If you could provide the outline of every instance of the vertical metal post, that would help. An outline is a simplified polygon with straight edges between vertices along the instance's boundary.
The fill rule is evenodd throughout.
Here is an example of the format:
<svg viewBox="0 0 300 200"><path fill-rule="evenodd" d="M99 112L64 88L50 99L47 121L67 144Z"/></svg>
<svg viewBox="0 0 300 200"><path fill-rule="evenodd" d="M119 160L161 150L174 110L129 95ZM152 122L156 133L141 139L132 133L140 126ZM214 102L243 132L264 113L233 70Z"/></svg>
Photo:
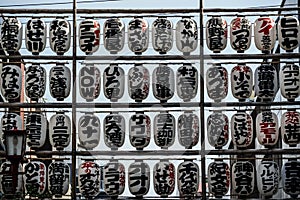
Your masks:
<svg viewBox="0 0 300 200"><path fill-rule="evenodd" d="M76 33L76 28L77 30L76 21L77 9L76 4L76 0L73 0L73 39L72 66L72 93L72 186L71 195L72 199L76 199L76 100L76 87L76 74L77 74L76 69L76 65L77 59L76 61L77 56L76 45L76 38L77 40Z"/></svg>
<svg viewBox="0 0 300 200"><path fill-rule="evenodd" d="M200 131L201 137L200 135L201 141L201 172L202 176L201 180L202 186L202 199L205 200L206 198L206 170L205 149L205 128L204 123L205 125L204 104L204 28L203 24L204 22L203 15L204 17L203 9L204 5L204 0L200 0L200 13L199 17L200 23L200 31L199 29L200 37L200 125Z"/></svg>

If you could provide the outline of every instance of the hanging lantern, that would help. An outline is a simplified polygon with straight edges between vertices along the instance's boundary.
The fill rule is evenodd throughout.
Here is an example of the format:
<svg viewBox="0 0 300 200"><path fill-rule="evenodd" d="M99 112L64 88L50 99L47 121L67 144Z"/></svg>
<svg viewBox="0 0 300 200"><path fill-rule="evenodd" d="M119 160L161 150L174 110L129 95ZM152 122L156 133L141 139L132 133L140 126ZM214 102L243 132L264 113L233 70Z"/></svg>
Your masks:
<svg viewBox="0 0 300 200"><path fill-rule="evenodd" d="M231 119L231 131L232 141L235 146L239 148L245 148L249 146L252 142L253 138L253 122L251 116L245 112L239 111L233 115Z"/></svg>
<svg viewBox="0 0 300 200"><path fill-rule="evenodd" d="M242 53L250 47L251 43L252 31L251 22L247 19L244 17L236 17L231 21L230 28L230 37L231 47L239 53Z"/></svg>
<svg viewBox="0 0 300 200"><path fill-rule="evenodd" d="M258 114L256 118L256 129L258 142L262 145L269 146L275 145L277 142L279 134L278 127L278 119L276 114L270 111L262 111L264 112Z"/></svg>
<svg viewBox="0 0 300 200"><path fill-rule="evenodd" d="M108 114L104 119L104 139L106 146L112 149L116 149L122 147L124 143L125 137L125 120L123 116L118 114Z"/></svg>
<svg viewBox="0 0 300 200"><path fill-rule="evenodd" d="M84 19L79 25L79 31L78 35L79 39L79 45L81 50L87 55L95 53L98 49L100 44L100 25L98 21L91 19Z"/></svg>
<svg viewBox="0 0 300 200"><path fill-rule="evenodd" d="M68 192L69 188L70 180L70 169L69 165L61 161L55 161L50 164L48 168L48 192L56 197L60 197Z"/></svg>
<svg viewBox="0 0 300 200"><path fill-rule="evenodd" d="M262 161L258 166L256 175L257 181L257 187L260 194L264 196L271 196L277 193L279 184L279 178L280 180L279 173L279 169L278 164L272 161Z"/></svg>
<svg viewBox="0 0 300 200"><path fill-rule="evenodd" d="M175 128L175 120L174 116L168 113L161 113L157 115L156 115L154 119L154 134L155 144L163 149L167 149L168 148L174 144L176 131Z"/></svg>
<svg viewBox="0 0 300 200"><path fill-rule="evenodd" d="M176 43L177 49L183 53L184 55L188 55L192 52L195 51L198 45L198 30L196 21L192 19L189 17L184 17L176 23Z"/></svg>
<svg viewBox="0 0 300 200"><path fill-rule="evenodd" d="M27 140L27 145L31 148L35 149L40 148L44 145L46 141L47 127L47 120L44 116L43 114L35 113L29 113L27 116L26 120L25 125Z"/></svg>
<svg viewBox="0 0 300 200"><path fill-rule="evenodd" d="M19 114L13 113L7 113L2 116L1 122L0 141L1 146L5 149L4 144L4 131L11 130L22 130L22 127L23 121Z"/></svg>
<svg viewBox="0 0 300 200"><path fill-rule="evenodd" d="M27 97L28 97L33 101L38 101L38 99L43 97L45 93L46 87L46 72L45 68L39 65L39 64L35 64L30 66L26 69L25 76L25 90Z"/></svg>
<svg viewBox="0 0 300 200"><path fill-rule="evenodd" d="M80 193L87 199L92 199L100 194L101 174L101 170L100 166L96 163L91 161L86 161L79 166L78 173L78 185Z"/></svg>
<svg viewBox="0 0 300 200"><path fill-rule="evenodd" d="M219 53L226 48L227 42L227 32L228 32L227 28L227 24L226 20L221 17L217 16L214 16L208 20L206 24L206 42L208 49L209 49L215 53Z"/></svg>
<svg viewBox="0 0 300 200"><path fill-rule="evenodd" d="M124 192L125 186L125 168L123 164L117 162L113 162L115 161L107 163L104 167L104 189L107 195L111 197L116 197Z"/></svg>
<svg viewBox="0 0 300 200"><path fill-rule="evenodd" d="M9 102L18 100L20 98L22 89L22 72L20 67L15 65L7 65L2 68L0 83L1 85L1 92L3 97Z"/></svg>
<svg viewBox="0 0 300 200"><path fill-rule="evenodd" d="M149 27L148 23L145 19L141 18L135 18L129 22L128 29L128 46L131 51L138 55L141 54L147 50L149 42Z"/></svg>
<svg viewBox="0 0 300 200"><path fill-rule="evenodd" d="M152 27L152 41L153 49L161 54L165 54L172 49L173 43L173 23L165 17L159 17L153 22Z"/></svg>
<svg viewBox="0 0 300 200"><path fill-rule="evenodd" d="M297 199L299 194L300 194L300 181L299 177L300 171L300 162L296 160L288 160L283 166L281 172L282 183L284 192L289 195L294 199Z"/></svg>
<svg viewBox="0 0 300 200"><path fill-rule="evenodd" d="M177 177L178 189L181 196L186 197L193 197L197 194L199 186L199 178L200 180L199 168L197 164L191 161L185 161L181 163L180 163L177 170Z"/></svg>
<svg viewBox="0 0 300 200"><path fill-rule="evenodd" d="M270 101L275 97L278 90L278 87L277 72L275 68L275 67L270 64L266 63L263 63L262 65L258 67L255 71L255 91L256 95L264 100L269 101Z"/></svg>
<svg viewBox="0 0 300 200"><path fill-rule="evenodd" d="M208 169L208 182L209 192L212 194L217 198L222 198L222 196L226 195L229 190L230 182L230 172L229 165L226 163L222 161L218 160L215 161L209 164Z"/></svg>
<svg viewBox="0 0 300 200"><path fill-rule="evenodd" d="M272 50L274 47L276 39L276 27L275 23L273 19L269 17L260 17L255 21L254 26L254 35L255 43L256 47L264 53L266 53Z"/></svg>
<svg viewBox="0 0 300 200"><path fill-rule="evenodd" d="M167 196L172 194L175 188L175 166L171 163L167 161L161 161L157 163L156 163L153 170L154 189L157 194L164 198L168 197Z"/></svg>
<svg viewBox="0 0 300 200"><path fill-rule="evenodd" d="M149 145L151 136L150 124L151 122L150 117L142 113L137 113L133 115L132 115L129 121L129 136L130 142L133 147L137 148L137 150L141 150Z"/></svg>
<svg viewBox="0 0 300 200"><path fill-rule="evenodd" d="M232 185L231 183L233 193L237 195L243 196L247 196L253 193L255 184L254 178L255 180L255 173L254 169L253 164L247 161L238 161L232 165L231 174L232 179L231 177Z"/></svg>
<svg viewBox="0 0 300 200"><path fill-rule="evenodd" d="M283 97L290 101L294 101L296 98L300 96L300 82L299 84L300 76L300 69L298 65L288 63L282 67L280 71L279 77L280 81L280 87L281 93Z"/></svg>
<svg viewBox="0 0 300 200"><path fill-rule="evenodd" d="M290 146L295 147L298 145L296 144L300 144L300 137L299 139L300 131L300 113L295 111L288 111L284 113L281 118L281 132L283 141Z"/></svg>
<svg viewBox="0 0 300 200"><path fill-rule="evenodd" d="M54 51L58 55L62 55L67 52L70 48L71 38L71 29L70 24L66 19L60 18L56 18L50 23L50 27L49 40L50 46L53 52Z"/></svg>
<svg viewBox="0 0 300 200"><path fill-rule="evenodd" d="M50 142L52 146L56 148L58 150L62 150L69 145L70 141L71 131L71 121L69 117L62 112L60 112L62 111L58 112L50 118L49 129Z"/></svg>
<svg viewBox="0 0 300 200"><path fill-rule="evenodd" d="M224 114L220 112L216 111L209 115L209 116L207 120L207 136L209 144L217 149L220 149L228 143L228 138L229 126L228 117Z"/></svg>
<svg viewBox="0 0 300 200"><path fill-rule="evenodd" d="M122 98L122 97L124 93L125 77L125 73L123 69L116 64L109 64L111 65L104 70L103 80L104 90L104 94L107 99L110 99L110 101L115 102Z"/></svg>
<svg viewBox="0 0 300 200"><path fill-rule="evenodd" d="M129 69L128 74L128 90L129 96L137 102L142 102L142 100L144 100L148 97L150 85L150 77L149 70L141 64L135 64L135 66Z"/></svg>
<svg viewBox="0 0 300 200"><path fill-rule="evenodd" d="M92 101L100 96L100 87L101 81L100 70L92 64L87 64L81 68L79 72L79 89L81 97L85 99L87 101Z"/></svg>
<svg viewBox="0 0 300 200"><path fill-rule="evenodd" d="M199 120L198 116L192 113L186 112L183 113L183 114L179 116L178 121L178 138L180 145L184 146L187 149L189 149L196 145L199 141Z"/></svg>
<svg viewBox="0 0 300 200"><path fill-rule="evenodd" d="M104 24L104 34L103 32L104 38L104 48L112 54L116 54L122 50L124 46L125 40L125 26L122 20L118 18L109 18L111 19L107 19Z"/></svg>
<svg viewBox="0 0 300 200"><path fill-rule="evenodd" d="M296 17L292 16L286 16L279 19L277 27L278 35L278 41L281 48L286 50L287 52L291 52L295 49L299 47L300 36L299 31L300 33L300 28L299 21Z"/></svg>
<svg viewBox="0 0 300 200"><path fill-rule="evenodd" d="M24 173L23 177L24 181L24 186L26 193L27 194L33 197L37 197L45 193L47 182L47 169L45 164L39 161L32 161L28 163L27 163L24 168Z"/></svg>
<svg viewBox="0 0 300 200"><path fill-rule="evenodd" d="M185 101L189 101L194 98L196 97L198 89L198 72L196 68L190 64L184 64L184 65L178 68L177 73L176 81L177 91L178 96Z"/></svg>
<svg viewBox="0 0 300 200"><path fill-rule="evenodd" d="M150 168L148 164L141 161L137 161L129 165L128 172L128 181L129 189L131 193L132 194L139 198L142 198L142 196L147 194L149 190L150 186Z"/></svg>
<svg viewBox="0 0 300 200"><path fill-rule="evenodd" d="M231 71L231 85L232 95L236 98L243 101L250 97L252 93L253 85L253 76L252 69L249 67L243 64L233 67L233 68Z"/></svg>
<svg viewBox="0 0 300 200"><path fill-rule="evenodd" d="M57 65L51 68L49 76L50 88L50 92L52 97L57 99L57 101L62 101L69 96L70 92L71 82L71 72L69 68L61 64L57 64Z"/></svg>
<svg viewBox="0 0 300 200"><path fill-rule="evenodd" d="M155 68L153 72L152 78L153 94L155 97L157 99L164 102L172 98L174 94L175 85L175 81L174 74L173 70L165 64L159 64L159 67Z"/></svg>
<svg viewBox="0 0 300 200"><path fill-rule="evenodd" d="M23 33L22 29L22 25L20 21L16 18L14 17L8 17L8 18L3 20L1 28L1 44L2 48L10 54L12 54L16 52L18 52L21 47L22 41L22 33Z"/></svg>
<svg viewBox="0 0 300 200"><path fill-rule="evenodd" d="M10 161L5 161L7 162L3 162L0 167L0 192L3 194L12 194L13 190L14 191L17 193L22 193L23 189L23 178L22 173L23 169L21 164L19 164L18 172L19 174L17 177L17 184L16 189L13 189L13 177L11 167L12 165Z"/></svg>
<svg viewBox="0 0 300 200"><path fill-rule="evenodd" d="M78 136L81 147L85 148L87 150L91 150L96 147L97 147L100 141L100 121L98 117L92 114L86 114L82 116L81 116L78 123Z"/></svg>
<svg viewBox="0 0 300 200"><path fill-rule="evenodd" d="M209 68L206 73L206 85L208 96L212 99L217 102L219 102L227 96L228 92L228 74L227 70L223 67L221 65L217 64L218 65L214 65Z"/></svg>
<svg viewBox="0 0 300 200"><path fill-rule="evenodd" d="M28 51L32 52L33 55L37 55L41 52L44 51L45 47L46 47L47 27L44 21L38 18L32 18L34 19L30 19L27 23L25 31L25 35L26 47Z"/></svg>

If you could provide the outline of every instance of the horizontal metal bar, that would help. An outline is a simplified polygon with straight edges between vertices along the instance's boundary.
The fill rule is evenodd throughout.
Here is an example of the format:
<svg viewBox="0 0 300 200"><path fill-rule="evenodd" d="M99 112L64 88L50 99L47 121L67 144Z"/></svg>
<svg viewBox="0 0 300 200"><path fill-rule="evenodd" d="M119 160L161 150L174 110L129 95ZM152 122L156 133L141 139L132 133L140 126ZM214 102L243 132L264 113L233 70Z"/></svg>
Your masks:
<svg viewBox="0 0 300 200"><path fill-rule="evenodd" d="M259 13L268 12L287 11L295 11L300 10L300 8L298 7L271 7L273 8L267 7L263 8L259 8L255 7L257 8L207 8L203 9L204 13L220 13L235 12L240 14L238 15L243 15L239 13L248 12L255 12ZM223 14L219 14L220 16Z"/></svg>
<svg viewBox="0 0 300 200"><path fill-rule="evenodd" d="M296 105L300 105L300 101L288 102L290 101L282 101L280 102L223 102L219 103L211 102L205 102L204 105L206 107L230 107L247 106L283 106Z"/></svg>
<svg viewBox="0 0 300 200"><path fill-rule="evenodd" d="M297 60L300 56L300 53L289 53L271 54L247 54L243 53L245 54L214 54L204 55L204 59L208 60L217 59L231 59L229 60L236 59L276 59L274 58L282 59L286 59L297 58Z"/></svg>
<svg viewBox="0 0 300 200"><path fill-rule="evenodd" d="M205 151L205 155L238 155L253 154L257 155L258 154L267 155L267 154L271 155L274 154L278 155L283 154L300 154L300 149L298 148L294 148L292 149L256 149L238 150L225 149L221 150L207 150Z"/></svg>

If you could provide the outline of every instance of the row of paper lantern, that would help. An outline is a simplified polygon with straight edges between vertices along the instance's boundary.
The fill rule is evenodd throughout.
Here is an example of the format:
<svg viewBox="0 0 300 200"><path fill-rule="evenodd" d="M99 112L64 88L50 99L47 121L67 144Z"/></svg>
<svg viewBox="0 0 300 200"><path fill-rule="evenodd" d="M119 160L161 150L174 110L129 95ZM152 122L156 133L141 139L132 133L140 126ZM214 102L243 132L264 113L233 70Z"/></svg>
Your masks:
<svg viewBox="0 0 300 200"><path fill-rule="evenodd" d="M58 150L62 150L70 144L71 130L71 119L61 111L50 117L49 128L49 137L51 145ZM91 150L99 145L101 128L99 119L96 115L87 113L79 118L78 125L78 138L81 147ZM126 128L125 125L125 118L119 114L108 114L103 120L103 135L106 146L112 149L116 149L122 147L125 141ZM141 113L136 113L129 118L129 137L131 145L138 149L143 149L149 145L151 137L151 121L148 115ZM176 132L176 124L175 117L168 113L160 113L155 116L153 123L154 137L156 145L162 148L168 148L174 144ZM199 140L199 117L191 112L186 112L179 116L177 125L178 131L178 140L180 144L186 148L191 148L197 144ZM27 134L27 144L30 148L37 149L42 147L46 143L47 121L43 114L35 113L29 113L25 121L25 127ZM2 132L5 130L17 129L18 130L22 129L22 121L20 116L15 113L6 113L1 120Z"/></svg>
<svg viewBox="0 0 300 200"><path fill-rule="evenodd" d="M245 196L251 195L254 191L256 181L258 192L263 196L272 196L278 192L280 179L280 172L278 164L272 161L261 161L258 165L256 169L251 162L245 161L237 161L232 165L231 170L228 164L220 160L217 160L209 164L207 173L209 192L217 198L221 198L229 192L230 182L234 195ZM48 187L49 193L58 197L66 194L69 188L70 178L70 169L68 165L63 162L59 161L52 162L47 168L43 162L37 161L31 161L24 166L24 175L19 175L17 191L21 191L24 185L27 194L34 197L42 195ZM93 198L100 194L102 180L104 190L106 194L112 197L116 197L122 194L125 189L126 176L125 167L122 163L115 161L111 161L102 168L96 163L92 161L85 161L78 167L78 184L80 193L86 198ZM176 176L178 189L181 196L192 197L196 195L198 191L200 180L200 171L198 165L192 161L185 161L179 164L177 168L177 176L175 166L170 162L166 160L160 161L154 165L153 174L153 187L155 192L162 197L166 197L170 195L174 192L175 188ZM141 197L145 195L149 192L151 178L149 165L143 161L136 161L128 167L128 184L129 190L134 196ZM281 178L284 192L295 199L300 193L299 184L300 162L296 160L289 160L283 166L281 172ZM10 174L4 174L10 171L10 162L4 162L0 168L0 189L4 194L12 184L7 183L12 180ZM21 164L19 171L22 171Z"/></svg>
<svg viewBox="0 0 300 200"><path fill-rule="evenodd" d="M264 52L269 51L274 48L277 33L280 46L287 51L291 51L298 48L300 39L299 31L300 27L298 19L292 16L284 16L278 22L278 27L276 31L276 25L273 19L269 17L259 17L254 24L254 34L255 44L258 49ZM198 47L198 34L197 23L192 19L188 17L184 17L176 24L176 43L177 49L185 54L193 52ZM70 49L71 29L69 22L65 19L61 18L57 18L50 23L50 27L49 40L51 49L59 55L62 55ZM163 54L171 50L173 45L173 27L172 22L165 17L160 17L152 23L152 39L153 49ZM140 54L147 50L149 42L149 26L147 21L140 17L130 21L128 27L128 47L133 53ZM104 37L104 48L114 55L123 49L125 41L125 24L118 18L110 18L104 24L104 29L103 33ZM252 35L252 26L250 21L244 17L237 17L231 21L230 28L230 39L231 47L238 52L243 52L250 47ZM208 48L214 52L219 52L225 49L227 42L227 22L221 17L214 16L207 21L206 26L206 41ZM97 20L89 19L85 19L79 25L79 45L81 50L87 54L93 54L99 49L100 41L100 25ZM25 40L27 49L34 54L38 54L45 49L47 30L45 22L38 18L34 18L27 21ZM1 29L1 42L3 49L9 52L15 52L20 49L22 40L22 25L17 18L11 17L3 21Z"/></svg>

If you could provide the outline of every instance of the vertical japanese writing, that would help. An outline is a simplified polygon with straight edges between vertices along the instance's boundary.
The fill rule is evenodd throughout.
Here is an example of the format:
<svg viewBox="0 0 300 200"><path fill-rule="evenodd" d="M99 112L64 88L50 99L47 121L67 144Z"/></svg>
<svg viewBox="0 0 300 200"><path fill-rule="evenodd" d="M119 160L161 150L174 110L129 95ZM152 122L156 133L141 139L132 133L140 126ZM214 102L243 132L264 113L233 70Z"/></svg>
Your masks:
<svg viewBox="0 0 300 200"><path fill-rule="evenodd" d="M220 101L226 97L228 92L228 73L226 69L224 67L220 66L213 66L209 68L206 73L206 85L208 96L215 101L219 102Z"/></svg>
<svg viewBox="0 0 300 200"><path fill-rule="evenodd" d="M269 17L259 17L255 22L254 30L255 44L257 48L263 52L267 52L274 48L276 37L276 28L275 23L273 19Z"/></svg>
<svg viewBox="0 0 300 200"><path fill-rule="evenodd" d="M97 116L96 116L92 114L86 114L81 117L80 118L78 124L79 126L78 131L79 141L82 146L86 149L89 150L94 148L99 145L100 139L100 122Z"/></svg>
<svg viewBox="0 0 300 200"><path fill-rule="evenodd" d="M176 81L177 89L178 96L185 101L189 101L195 97L197 93L198 87L198 72L196 68L190 64L185 64L177 69L177 77Z"/></svg>
<svg viewBox="0 0 300 200"><path fill-rule="evenodd" d="M299 38L300 40L299 33L299 22L297 18L292 16L287 16L281 18L278 23L278 37L279 43L281 47L282 48L288 51L291 51L295 49L299 46Z"/></svg>
<svg viewBox="0 0 300 200"><path fill-rule="evenodd" d="M239 161L233 164L231 173L232 175L232 186L233 192L239 195L249 195L253 192L254 188L254 169L253 165L249 162L241 162Z"/></svg>
<svg viewBox="0 0 300 200"><path fill-rule="evenodd" d="M30 113L27 117L25 126L27 139L27 145L32 148L38 148L42 147L45 143L46 139L46 135L47 123L45 117L41 114Z"/></svg>
<svg viewBox="0 0 300 200"><path fill-rule="evenodd" d="M278 89L277 72L274 66L267 64L262 64L262 65L258 67L255 71L255 92L257 96L266 100L270 100L274 98Z"/></svg>
<svg viewBox="0 0 300 200"><path fill-rule="evenodd" d="M0 143L4 148L4 130L22 130L22 121L21 116L15 113L7 113L3 115L1 121L1 126L0 137L1 141Z"/></svg>
<svg viewBox="0 0 300 200"><path fill-rule="evenodd" d="M300 113L295 111L287 111L282 115L281 122L281 130L283 141L291 146L294 146L300 143Z"/></svg>
<svg viewBox="0 0 300 200"><path fill-rule="evenodd" d="M36 161L32 161L25 165L24 170L24 186L26 190L27 193L31 195L29 196L36 196L40 195L44 193L46 189L46 173L47 173L45 164L41 162Z"/></svg>
<svg viewBox="0 0 300 200"><path fill-rule="evenodd" d="M18 170L19 174L17 177L17 185L16 189L13 189L13 177L11 171L11 166L12 166L11 162L7 161L2 163L0 169L0 192L3 194L12 194L12 192L21 193L23 192L23 176L21 175L22 171L22 167L20 164Z"/></svg>
<svg viewBox="0 0 300 200"><path fill-rule="evenodd" d="M230 29L230 33L231 47L238 52L241 53L248 49L250 47L252 31L251 28L251 22L247 19L244 17L237 17L231 21Z"/></svg>
<svg viewBox="0 0 300 200"><path fill-rule="evenodd" d="M70 142L71 126L70 118L66 115L57 113L59 114L53 115L50 119L50 141L53 147L54 147L58 150L62 150L69 145Z"/></svg>
<svg viewBox="0 0 300 200"><path fill-rule="evenodd" d="M19 67L15 65L7 65L2 68L1 79L1 92L4 97L9 101L17 100L20 96L21 92L22 78L22 73L20 67Z"/></svg>
<svg viewBox="0 0 300 200"><path fill-rule="evenodd" d="M151 135L150 134L150 117L144 114L134 114L136 115L132 115L129 122L129 136L130 142L132 146L138 148L136 149L141 149L149 145Z"/></svg>
<svg viewBox="0 0 300 200"><path fill-rule="evenodd" d="M100 93L100 82L101 80L100 71L98 68L91 64L87 64L87 65L81 68L79 72L79 83L80 93L81 97L87 100L87 101L91 101L99 97Z"/></svg>
<svg viewBox="0 0 300 200"><path fill-rule="evenodd" d="M199 169L198 165L191 161L185 161L179 165L177 170L178 172L178 187L180 194L186 197L187 196L193 196L197 193L199 185Z"/></svg>
<svg viewBox="0 0 300 200"><path fill-rule="evenodd" d="M46 87L46 70L42 67L39 65L31 65L26 69L25 80L25 89L27 97L31 98L31 100L36 101L38 101L38 98L42 98L45 93Z"/></svg>
<svg viewBox="0 0 300 200"><path fill-rule="evenodd" d="M56 19L52 21L50 25L50 32L49 37L50 45L51 49L59 55L62 55L69 50L70 46L71 38L71 29L70 25L68 21L64 19Z"/></svg>
<svg viewBox="0 0 300 200"><path fill-rule="evenodd" d="M176 43L177 49L187 55L196 50L198 43L198 30L196 21L188 17L183 17L182 19L177 22L176 29Z"/></svg>
<svg viewBox="0 0 300 200"><path fill-rule="evenodd" d="M105 69L104 72L104 93L106 97L112 101L116 101L122 97L124 93L125 78L124 71L121 67L119 67L116 65L111 65Z"/></svg>
<svg viewBox="0 0 300 200"><path fill-rule="evenodd" d="M147 50L149 42L149 29L148 22L145 20L141 18L135 18L129 22L128 29L128 43L129 49L133 52L137 54L141 54L143 52Z"/></svg>
<svg viewBox="0 0 300 200"><path fill-rule="evenodd" d="M282 172L282 180L283 188L284 192L290 195L294 198L296 199L297 197L300 193L300 162L295 160L292 160L287 162L283 165Z"/></svg>
<svg viewBox="0 0 300 200"><path fill-rule="evenodd" d="M105 49L109 51L111 54L115 54L122 50L124 46L125 40L125 26L122 20L121 20L117 18L112 18L107 20L106 20L104 24L104 45Z"/></svg>
<svg viewBox="0 0 300 200"><path fill-rule="evenodd" d="M125 186L125 168L123 164L116 162L108 162L104 167L104 189L107 195L112 196L116 196L120 195L124 192Z"/></svg>
<svg viewBox="0 0 300 200"><path fill-rule="evenodd" d="M230 183L230 175L229 166L227 163L220 161L215 161L211 163L210 163L208 167L208 180L209 190L215 197L220 198L226 194L228 192Z"/></svg>
<svg viewBox="0 0 300 200"><path fill-rule="evenodd" d="M173 115L167 113L163 113L155 116L154 123L154 137L156 145L162 148L167 148L173 145L173 144L175 140L175 119Z"/></svg>
<svg viewBox="0 0 300 200"><path fill-rule="evenodd" d="M45 49L46 43L46 32L47 28L45 23L43 20L36 18L32 19L31 19L27 22L26 29L26 38L25 36L26 42L26 47L28 51L32 52L32 54L37 55Z"/></svg>
<svg viewBox="0 0 300 200"><path fill-rule="evenodd" d="M90 19L86 19L82 21L79 26L79 43L80 49L88 55L89 54L91 54L97 51L99 47L100 43L100 24L96 20Z"/></svg>
<svg viewBox="0 0 300 200"><path fill-rule="evenodd" d="M134 162L129 166L128 173L128 179L129 189L131 193L132 194L138 196L142 196L147 194L149 190L150 186L150 169L148 164L143 162Z"/></svg>
<svg viewBox="0 0 300 200"><path fill-rule="evenodd" d="M185 113L181 115L180 115L178 119L178 135L179 143L186 148L191 148L197 144L199 140L199 119L197 115L190 113Z"/></svg>
<svg viewBox="0 0 300 200"><path fill-rule="evenodd" d="M292 64L285 64L280 71L280 88L282 96L286 98L291 101L299 97L300 93L300 69L298 65Z"/></svg>
<svg viewBox="0 0 300 200"><path fill-rule="evenodd" d="M258 165L257 174L257 186L259 191L261 195L268 196L272 196L272 195L277 193L279 184L279 170L278 166L275 162L269 161L263 161Z"/></svg>
<svg viewBox="0 0 300 200"><path fill-rule="evenodd" d="M257 137L260 144L263 145L274 145L277 143L278 137L278 119L276 114L272 112L268 111L265 111L257 115L256 122Z"/></svg>
<svg viewBox="0 0 300 200"><path fill-rule="evenodd" d="M166 18L162 17L160 17L153 22L152 27L152 43L154 50L159 52L160 54L164 54L171 50L173 45L173 25L171 21Z"/></svg>
<svg viewBox="0 0 300 200"><path fill-rule="evenodd" d="M66 194L68 190L69 186L70 178L70 168L66 163L57 161L50 164L48 170L48 191L52 194L56 196L61 196Z"/></svg>
<svg viewBox="0 0 300 200"><path fill-rule="evenodd" d="M253 76L251 68L245 65L238 65L233 68L231 72L231 87L233 96L238 99L244 100L250 97L252 93L253 81Z"/></svg>
<svg viewBox="0 0 300 200"><path fill-rule="evenodd" d="M228 140L228 118L226 115L219 112L215 112L210 115L209 116L207 120L207 135L208 141L210 145L216 148L221 148L227 144Z"/></svg>
<svg viewBox="0 0 300 200"><path fill-rule="evenodd" d="M59 102L60 101L64 100L64 98L68 97L70 93L71 75L70 69L67 67L63 65L59 65L52 67L50 71L50 90L52 97L56 98Z"/></svg>
<svg viewBox="0 0 300 200"><path fill-rule="evenodd" d="M172 194L174 190L175 186L175 168L173 164L169 162L165 161L163 161L156 163L156 165L154 167L154 176L153 174L154 182L154 186L155 192L159 195L163 197L165 197Z"/></svg>
<svg viewBox="0 0 300 200"><path fill-rule="evenodd" d="M9 17L3 21L1 28L1 45L3 49L9 53L13 53L18 51L20 49L22 41L22 25L20 21L16 18L12 17Z"/></svg>
<svg viewBox="0 0 300 200"><path fill-rule="evenodd" d="M220 51L224 50L227 44L227 23L223 18L219 17L213 17L207 21L206 26L206 35L207 47L215 53L219 53Z"/></svg>
<svg viewBox="0 0 300 200"><path fill-rule="evenodd" d="M231 119L231 128L232 140L234 144L238 147L247 147L252 143L253 137L253 132L252 128L253 124L252 119L250 115L244 112L239 112L235 114L234 114Z"/></svg>
<svg viewBox="0 0 300 200"><path fill-rule="evenodd" d="M109 114L111 115L107 115L104 120L104 134L105 144L110 148L118 148L122 146L123 146L125 138L125 120L123 116L122 115L114 114Z"/></svg>

